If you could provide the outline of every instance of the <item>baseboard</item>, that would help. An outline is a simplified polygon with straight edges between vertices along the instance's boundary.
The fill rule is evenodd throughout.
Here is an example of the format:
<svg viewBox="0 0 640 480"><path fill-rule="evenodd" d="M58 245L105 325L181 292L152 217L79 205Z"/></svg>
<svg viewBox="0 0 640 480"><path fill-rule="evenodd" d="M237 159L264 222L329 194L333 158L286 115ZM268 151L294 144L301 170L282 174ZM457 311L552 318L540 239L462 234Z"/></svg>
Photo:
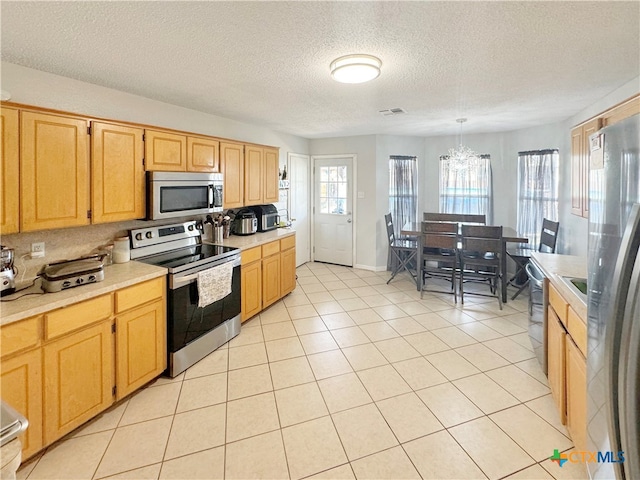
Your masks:
<svg viewBox="0 0 640 480"><path fill-rule="evenodd" d="M365 270L378 272L387 270L387 266L373 266L357 264L352 267Z"/></svg>

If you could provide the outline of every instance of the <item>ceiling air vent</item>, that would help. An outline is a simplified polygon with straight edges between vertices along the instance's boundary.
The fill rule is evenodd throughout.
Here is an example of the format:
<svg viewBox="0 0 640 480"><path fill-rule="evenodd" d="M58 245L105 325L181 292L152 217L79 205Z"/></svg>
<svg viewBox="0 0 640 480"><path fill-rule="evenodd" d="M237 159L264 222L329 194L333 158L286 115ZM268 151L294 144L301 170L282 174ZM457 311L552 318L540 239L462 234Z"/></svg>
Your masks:
<svg viewBox="0 0 640 480"><path fill-rule="evenodd" d="M407 113L404 109L400 108L392 108L390 109L380 110L379 113L384 116L388 116L405 114Z"/></svg>

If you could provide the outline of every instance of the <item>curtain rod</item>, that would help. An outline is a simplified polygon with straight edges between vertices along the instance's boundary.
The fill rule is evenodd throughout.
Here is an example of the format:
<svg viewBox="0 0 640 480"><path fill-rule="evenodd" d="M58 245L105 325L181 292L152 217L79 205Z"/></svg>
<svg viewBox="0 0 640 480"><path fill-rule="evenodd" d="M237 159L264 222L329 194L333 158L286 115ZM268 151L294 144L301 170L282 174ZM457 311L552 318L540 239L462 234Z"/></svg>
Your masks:
<svg viewBox="0 0 640 480"><path fill-rule="evenodd" d="M479 158L484 159L489 159L491 158L490 154L481 154L476 156ZM450 158L449 155L442 155L438 158L440 158L440 160L446 160Z"/></svg>
<svg viewBox="0 0 640 480"><path fill-rule="evenodd" d="M396 155L392 155L388 158L395 160L414 160L418 158L415 156L408 156Z"/></svg>
<svg viewBox="0 0 640 480"><path fill-rule="evenodd" d="M528 151L524 151L518 152L518 155L541 155L553 153L558 153L559 151L557 148L555 149L536 150Z"/></svg>

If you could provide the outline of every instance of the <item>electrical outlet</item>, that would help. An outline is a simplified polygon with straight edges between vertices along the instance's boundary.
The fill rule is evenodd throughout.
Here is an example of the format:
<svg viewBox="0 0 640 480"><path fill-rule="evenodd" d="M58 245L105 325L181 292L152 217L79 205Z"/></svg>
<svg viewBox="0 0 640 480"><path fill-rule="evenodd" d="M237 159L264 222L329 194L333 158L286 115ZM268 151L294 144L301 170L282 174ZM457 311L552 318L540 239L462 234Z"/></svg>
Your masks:
<svg viewBox="0 0 640 480"><path fill-rule="evenodd" d="M35 242L31 244L31 258L40 258L45 256L45 243L43 242Z"/></svg>

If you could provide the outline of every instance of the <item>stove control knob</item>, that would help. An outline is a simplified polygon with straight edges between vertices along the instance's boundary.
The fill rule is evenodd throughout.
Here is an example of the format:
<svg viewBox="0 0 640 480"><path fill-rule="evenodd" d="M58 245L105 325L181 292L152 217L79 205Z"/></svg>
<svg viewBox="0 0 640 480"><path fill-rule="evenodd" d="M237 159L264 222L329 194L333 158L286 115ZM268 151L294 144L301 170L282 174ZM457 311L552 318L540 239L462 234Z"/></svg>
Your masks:
<svg viewBox="0 0 640 480"><path fill-rule="evenodd" d="M84 283L84 279L83 278L79 278L76 280L76 284L80 285L80 284Z"/></svg>
<svg viewBox="0 0 640 480"><path fill-rule="evenodd" d="M139 241L141 241L143 238L142 233L138 233L135 235L135 239Z"/></svg>
<svg viewBox="0 0 640 480"><path fill-rule="evenodd" d="M5 286L9 284L9 281L8 280L4 280L2 284L4 285L2 286Z"/></svg>
<svg viewBox="0 0 640 480"><path fill-rule="evenodd" d="M153 235L151 231L147 232L146 233L145 235L147 239L151 239Z"/></svg>
<svg viewBox="0 0 640 480"><path fill-rule="evenodd" d="M88 281L90 282L94 282L96 281L96 277L93 275L92 275L88 277Z"/></svg>
<svg viewBox="0 0 640 480"><path fill-rule="evenodd" d="M69 288L67 287L71 286L71 282L69 281L65 281L62 283L62 287L65 288Z"/></svg>
<svg viewBox="0 0 640 480"><path fill-rule="evenodd" d="M193 226L195 225L189 225L188 228L189 231L193 231L195 227Z"/></svg>

